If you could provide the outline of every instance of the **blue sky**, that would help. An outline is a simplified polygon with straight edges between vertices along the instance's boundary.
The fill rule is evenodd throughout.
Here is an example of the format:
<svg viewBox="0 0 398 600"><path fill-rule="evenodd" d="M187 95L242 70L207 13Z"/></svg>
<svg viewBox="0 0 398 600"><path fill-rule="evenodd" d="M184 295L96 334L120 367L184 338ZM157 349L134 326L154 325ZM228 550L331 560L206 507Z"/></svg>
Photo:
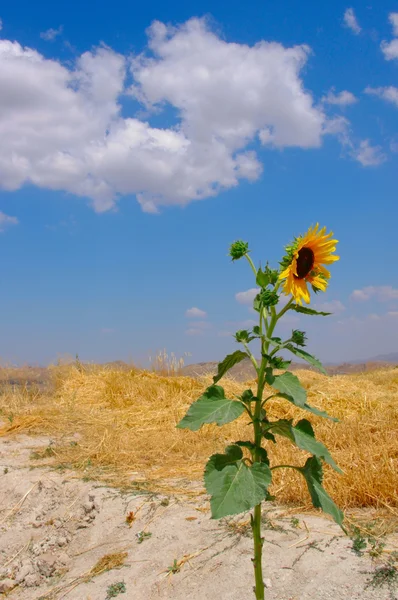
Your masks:
<svg viewBox="0 0 398 600"><path fill-rule="evenodd" d="M3 258L0 335L1 360L45 364L67 354L94 361L129 359L143 363L161 347L180 356L190 352L189 362L220 359L235 346L230 333L251 323L252 276L246 264L229 262L228 245L237 238L249 240L254 262L277 265L289 240L318 221L334 231L341 260L333 266L329 291L316 299L317 306L335 311L328 319L287 319L285 332L296 326L309 332L309 348L326 361L340 362L398 350L398 244L396 231L398 219L398 4L393 2L364 3L184 2L135 4L117 1L106 3L72 2L9 3L0 8L0 245Z"/></svg>

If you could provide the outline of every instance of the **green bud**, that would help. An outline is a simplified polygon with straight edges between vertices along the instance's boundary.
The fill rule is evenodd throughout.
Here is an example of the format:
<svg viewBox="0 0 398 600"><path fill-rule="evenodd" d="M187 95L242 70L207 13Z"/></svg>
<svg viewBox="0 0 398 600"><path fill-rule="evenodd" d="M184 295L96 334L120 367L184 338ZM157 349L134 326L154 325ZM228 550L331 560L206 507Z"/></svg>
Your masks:
<svg viewBox="0 0 398 600"><path fill-rule="evenodd" d="M241 258L246 255L249 251L248 243L240 240L238 240L231 244L230 248L229 253L233 261Z"/></svg>
<svg viewBox="0 0 398 600"><path fill-rule="evenodd" d="M241 399L245 404L250 405L251 402L255 400L256 400L251 389L247 389L249 390L245 390L241 396Z"/></svg>
<svg viewBox="0 0 398 600"><path fill-rule="evenodd" d="M295 344L299 346L305 346L306 344L306 337L305 332L298 330L293 330L292 332L291 341Z"/></svg>
<svg viewBox="0 0 398 600"><path fill-rule="evenodd" d="M235 337L236 341L239 342L244 342L248 343L250 341L249 332L246 330L240 330L236 332Z"/></svg>
<svg viewBox="0 0 398 600"><path fill-rule="evenodd" d="M275 356L271 358L271 366L276 369L286 369L291 363L291 361L287 361L280 357L276 356Z"/></svg>
<svg viewBox="0 0 398 600"><path fill-rule="evenodd" d="M291 363L292 362L288 360L284 360L283 358L276 356L270 356L266 354L262 354L263 357L267 359L269 366L273 368L282 370L283 369L287 369L288 367Z"/></svg>
<svg viewBox="0 0 398 600"><path fill-rule="evenodd" d="M276 269L272 269L267 266L265 270L266 273L269 279L269 283L273 285L274 285L277 283L279 276L279 271Z"/></svg>
<svg viewBox="0 0 398 600"><path fill-rule="evenodd" d="M278 302L279 301L279 297L277 293L273 290L270 290L266 289L261 292L260 297L262 305L267 307L271 306L275 306Z"/></svg>

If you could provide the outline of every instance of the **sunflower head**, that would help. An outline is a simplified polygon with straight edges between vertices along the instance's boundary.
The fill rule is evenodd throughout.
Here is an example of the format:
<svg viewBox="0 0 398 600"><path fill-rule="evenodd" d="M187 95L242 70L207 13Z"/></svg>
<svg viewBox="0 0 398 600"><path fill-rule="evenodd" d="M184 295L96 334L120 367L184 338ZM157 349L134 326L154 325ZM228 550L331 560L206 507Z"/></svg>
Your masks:
<svg viewBox="0 0 398 600"><path fill-rule="evenodd" d="M295 238L293 242L285 248L286 253L281 262L282 271L279 276L279 280L284 280L283 290L286 295L292 295L297 304L301 305L303 301L310 303L310 293L306 284L310 284L314 292L326 291L330 273L324 266L339 260L339 257L335 255L337 240L332 239L333 233L326 233L326 228L319 229L319 224L309 229L305 235Z"/></svg>

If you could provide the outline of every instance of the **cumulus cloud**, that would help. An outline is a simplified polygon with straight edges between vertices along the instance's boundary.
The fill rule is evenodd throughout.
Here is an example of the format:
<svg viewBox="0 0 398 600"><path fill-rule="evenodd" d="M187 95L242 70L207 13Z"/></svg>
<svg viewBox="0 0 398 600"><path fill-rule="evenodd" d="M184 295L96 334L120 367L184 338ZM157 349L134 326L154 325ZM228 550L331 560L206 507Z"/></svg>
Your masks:
<svg viewBox="0 0 398 600"><path fill-rule="evenodd" d="M361 28L356 17L355 13L353 8L347 8L345 11L343 19L344 21L344 25L350 29L356 35L357 35L361 32Z"/></svg>
<svg viewBox="0 0 398 600"><path fill-rule="evenodd" d="M350 121L344 117L340 116L334 116L326 121L324 129L325 134L331 134L337 137L347 155L360 163L364 167L374 167L383 163L387 158L380 146L373 146L368 139L358 141L353 137L350 125Z"/></svg>
<svg viewBox="0 0 398 600"><path fill-rule="evenodd" d="M361 289L354 290L351 295L350 298L355 301L365 301L369 300L373 298L381 302L386 302L398 299L398 289L396 289L391 286L368 286Z"/></svg>
<svg viewBox="0 0 398 600"><path fill-rule="evenodd" d="M398 12L394 12L389 14L389 20L392 25L393 29L393 32L394 36L398 37Z"/></svg>
<svg viewBox="0 0 398 600"><path fill-rule="evenodd" d="M17 225L19 222L17 218L12 216L6 215L4 212L0 211L0 232L4 231L5 228L12 225Z"/></svg>
<svg viewBox="0 0 398 600"><path fill-rule="evenodd" d="M207 313L204 311L196 307L192 307L192 308L186 310L185 315L186 317L191 318L197 318L202 319L207 317Z"/></svg>
<svg viewBox="0 0 398 600"><path fill-rule="evenodd" d="M369 140L367 139L361 141L358 147L354 148L351 153L353 157L365 167L377 166L386 161L386 156L383 152L381 146L372 146Z"/></svg>
<svg viewBox="0 0 398 600"><path fill-rule="evenodd" d="M344 90L336 94L333 89L328 92L328 94L322 98L322 102L328 104L341 106L345 106L353 104L358 101L354 94L346 90Z"/></svg>
<svg viewBox="0 0 398 600"><path fill-rule="evenodd" d="M215 195L221 191L235 186L243 179L252 181L259 177L262 167L255 152L247 146L257 138L273 147L290 147L313 148L321 145L325 116L303 84L301 73L310 53L308 46L285 47L279 43L261 41L253 46L227 42L212 32L204 20L193 19L178 27L169 27L156 21L148 31L148 48L144 54L130 58L121 55L104 46L82 54L73 65L62 64L14 41L0 40L0 87L3 91L0 98L0 186L7 190L17 190L26 183L53 190L60 190L91 199L95 209L100 212L112 208L120 195L135 194L144 211L155 213L162 205L181 205ZM170 126L154 127L149 123L153 111L157 114L171 105L176 116ZM128 92L141 104L140 112L127 116L122 113L120 98ZM133 77L133 85L126 89L127 72ZM139 117L143 106L147 110L148 122Z"/></svg>
<svg viewBox="0 0 398 600"><path fill-rule="evenodd" d="M45 31L40 33L40 37L46 41L52 41L63 32L63 27L61 24L58 29L51 28Z"/></svg>
<svg viewBox="0 0 398 600"><path fill-rule="evenodd" d="M398 107L398 87L390 86L380 87L376 88L368 87L365 89L365 93L376 96L394 104L394 105Z"/></svg>
<svg viewBox="0 0 398 600"><path fill-rule="evenodd" d="M255 296L259 293L260 289L258 288L252 288L245 291L236 293L235 295L235 299L236 299L238 303L245 305L252 306Z"/></svg>
<svg viewBox="0 0 398 600"><path fill-rule="evenodd" d="M398 59L398 13L389 13L389 20L392 26L393 30L394 39L388 42L384 39L381 43L381 48L386 60L391 60Z"/></svg>
<svg viewBox="0 0 398 600"><path fill-rule="evenodd" d="M383 41L381 45L382 50L384 54L386 60L389 60L398 59L398 38L396 38L389 42Z"/></svg>

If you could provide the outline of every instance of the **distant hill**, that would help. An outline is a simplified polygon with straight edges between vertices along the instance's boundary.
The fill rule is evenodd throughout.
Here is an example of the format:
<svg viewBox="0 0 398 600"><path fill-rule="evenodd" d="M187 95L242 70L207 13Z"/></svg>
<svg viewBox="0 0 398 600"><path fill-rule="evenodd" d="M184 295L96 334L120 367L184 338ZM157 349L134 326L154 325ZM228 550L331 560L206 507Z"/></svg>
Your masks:
<svg viewBox="0 0 398 600"><path fill-rule="evenodd" d="M398 364L398 352L393 352L391 353L385 354L381 354L370 358L365 361L367 362L378 362ZM360 360L356 360L350 361L351 363L356 364L366 362L362 359Z"/></svg>
<svg viewBox="0 0 398 600"><path fill-rule="evenodd" d="M380 357L366 361L351 362L343 363L339 365L325 365L325 368L329 375L347 374L356 373L390 367L396 363L398 367L398 353L387 355L381 355ZM182 370L182 375L194 377L199 377L205 375L214 375L217 371L217 362L213 361L211 362L203 362L184 366ZM239 381L243 381L255 378L256 374L254 368L249 359L245 359L233 367L229 372L232 377ZM303 369L318 370L303 362L292 362L289 368L292 370ZM382 358L385 357L392 357L391 361ZM397 360L392 360L395 355Z"/></svg>

